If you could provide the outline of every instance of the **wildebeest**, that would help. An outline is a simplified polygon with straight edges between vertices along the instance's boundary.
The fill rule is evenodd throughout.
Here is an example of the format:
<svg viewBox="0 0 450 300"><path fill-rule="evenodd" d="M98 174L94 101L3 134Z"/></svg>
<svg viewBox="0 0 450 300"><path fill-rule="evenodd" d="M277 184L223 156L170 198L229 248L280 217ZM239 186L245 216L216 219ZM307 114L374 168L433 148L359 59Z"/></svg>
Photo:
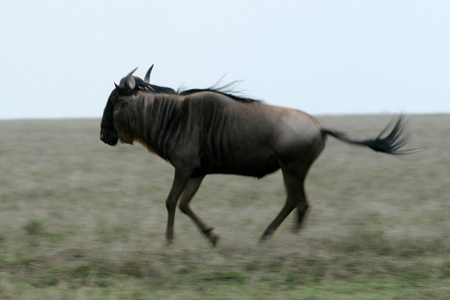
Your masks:
<svg viewBox="0 0 450 300"><path fill-rule="evenodd" d="M389 125L375 139L353 140L343 133L329 128L313 117L301 111L267 105L253 99L241 97L219 88L197 89L178 91L148 83L153 65L147 73L144 80L132 75L137 68L124 77L111 93L106 105L101 123L101 140L112 146L116 145L119 139L122 143L132 144L136 141L174 166L175 173L172 187L166 201L168 216L166 237L169 244L173 239L173 231L175 212L178 200L180 210L189 216L214 247L218 239L212 228L199 218L190 208L189 203L207 174L235 174L260 178L281 168L287 195L286 201L280 212L263 233L260 240L264 240L275 231L287 216L297 207L297 213L295 229L299 229L308 207L308 203L304 188L304 181L310 167L325 147L326 137L330 135L349 144L366 146L376 151L391 154L406 154L409 150L400 149L408 142L403 133L402 114L397 120L391 131L383 137Z"/></svg>

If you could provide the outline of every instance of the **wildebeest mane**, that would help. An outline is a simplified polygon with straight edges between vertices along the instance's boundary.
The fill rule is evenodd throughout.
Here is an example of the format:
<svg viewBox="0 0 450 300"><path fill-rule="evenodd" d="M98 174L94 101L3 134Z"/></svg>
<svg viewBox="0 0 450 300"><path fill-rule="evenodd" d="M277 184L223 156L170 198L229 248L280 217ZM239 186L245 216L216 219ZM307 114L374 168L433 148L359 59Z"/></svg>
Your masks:
<svg viewBox="0 0 450 300"><path fill-rule="evenodd" d="M167 87L161 86L150 84L154 92L158 93L171 94L177 94L177 93L174 89Z"/></svg>
<svg viewBox="0 0 450 300"><path fill-rule="evenodd" d="M231 87L236 84L236 82L232 82L232 83L219 87L212 86L212 87L204 89L197 89L179 90L176 92L180 95L188 95L200 92L211 92L220 94L228 97L236 101L246 103L261 103L261 100L258 100L237 95L238 92L232 89Z"/></svg>
<svg viewBox="0 0 450 300"><path fill-rule="evenodd" d="M231 88L237 83L233 82L219 87L214 86L207 88L199 89L201 88L187 89L185 90L181 89L175 90L171 88L152 84L137 84L136 89L142 90L159 94L165 94L186 96L201 92L211 92L220 94L228 97L236 101L246 103L260 103L263 101L237 95L240 92Z"/></svg>

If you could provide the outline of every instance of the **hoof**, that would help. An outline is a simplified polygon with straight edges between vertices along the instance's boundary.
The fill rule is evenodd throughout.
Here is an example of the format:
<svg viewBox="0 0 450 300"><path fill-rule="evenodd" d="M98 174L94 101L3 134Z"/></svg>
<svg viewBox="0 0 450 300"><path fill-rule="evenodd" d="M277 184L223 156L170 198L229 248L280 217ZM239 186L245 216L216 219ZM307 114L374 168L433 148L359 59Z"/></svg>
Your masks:
<svg viewBox="0 0 450 300"><path fill-rule="evenodd" d="M173 234L166 234L166 246L170 246L173 242Z"/></svg>
<svg viewBox="0 0 450 300"><path fill-rule="evenodd" d="M212 227L202 230L202 233L208 238L211 243L213 247L215 247L219 239L219 236L213 233L214 228Z"/></svg>
<svg viewBox="0 0 450 300"><path fill-rule="evenodd" d="M212 234L210 234L212 235L208 237L213 247L215 247L216 246L218 241L220 237L218 235Z"/></svg>
<svg viewBox="0 0 450 300"><path fill-rule="evenodd" d="M261 244L262 244L267 241L267 240L270 236L270 234L263 234L258 241L259 246Z"/></svg>
<svg viewBox="0 0 450 300"><path fill-rule="evenodd" d="M296 227L292 228L291 232L294 234L299 234L300 230L301 232L301 227L294 226Z"/></svg>

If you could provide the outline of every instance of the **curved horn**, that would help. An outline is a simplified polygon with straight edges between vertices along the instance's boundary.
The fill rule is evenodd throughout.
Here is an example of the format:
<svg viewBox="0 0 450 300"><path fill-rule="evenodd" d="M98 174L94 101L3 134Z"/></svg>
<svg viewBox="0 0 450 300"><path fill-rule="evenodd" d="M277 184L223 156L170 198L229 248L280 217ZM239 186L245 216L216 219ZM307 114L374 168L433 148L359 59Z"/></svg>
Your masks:
<svg viewBox="0 0 450 300"><path fill-rule="evenodd" d="M135 69L130 72L126 77L122 78L118 87L121 89L133 90L135 87L136 83L132 75L137 69L136 67Z"/></svg>
<svg viewBox="0 0 450 300"><path fill-rule="evenodd" d="M147 72L145 76L144 82L148 83L149 85L150 83L150 78L151 72L154 66L154 64L152 64L152 65Z"/></svg>

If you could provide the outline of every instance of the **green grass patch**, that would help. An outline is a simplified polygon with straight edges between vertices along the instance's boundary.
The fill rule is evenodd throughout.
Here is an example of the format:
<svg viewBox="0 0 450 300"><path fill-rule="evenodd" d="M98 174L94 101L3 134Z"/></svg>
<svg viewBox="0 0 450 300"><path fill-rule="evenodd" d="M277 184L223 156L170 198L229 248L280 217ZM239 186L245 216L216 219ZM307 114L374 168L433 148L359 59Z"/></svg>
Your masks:
<svg viewBox="0 0 450 300"><path fill-rule="evenodd" d="M43 222L38 220L32 219L31 219L25 223L22 227L27 234L33 236L43 235L45 232L43 224Z"/></svg>

